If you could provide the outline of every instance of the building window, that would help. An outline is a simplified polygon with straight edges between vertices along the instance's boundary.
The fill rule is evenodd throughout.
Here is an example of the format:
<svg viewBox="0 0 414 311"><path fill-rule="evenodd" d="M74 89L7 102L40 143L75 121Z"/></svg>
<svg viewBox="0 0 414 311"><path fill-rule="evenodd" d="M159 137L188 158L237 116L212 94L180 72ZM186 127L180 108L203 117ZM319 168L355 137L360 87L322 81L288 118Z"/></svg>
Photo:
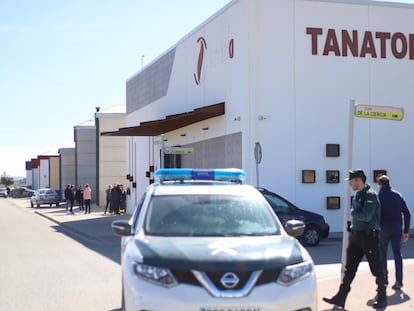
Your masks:
<svg viewBox="0 0 414 311"><path fill-rule="evenodd" d="M379 177L383 175L387 175L387 170L379 169L375 170L373 170L373 182L376 183Z"/></svg>
<svg viewBox="0 0 414 311"><path fill-rule="evenodd" d="M340 209L340 197L338 196L328 196L327 199L327 209L330 210Z"/></svg>
<svg viewBox="0 0 414 311"><path fill-rule="evenodd" d="M338 144L326 144L326 157L339 157L340 155L340 145Z"/></svg>
<svg viewBox="0 0 414 311"><path fill-rule="evenodd" d="M315 183L315 170L302 170L302 183Z"/></svg>
<svg viewBox="0 0 414 311"><path fill-rule="evenodd" d="M326 173L326 183L331 184L339 183L340 181L340 172L337 170L327 170Z"/></svg>

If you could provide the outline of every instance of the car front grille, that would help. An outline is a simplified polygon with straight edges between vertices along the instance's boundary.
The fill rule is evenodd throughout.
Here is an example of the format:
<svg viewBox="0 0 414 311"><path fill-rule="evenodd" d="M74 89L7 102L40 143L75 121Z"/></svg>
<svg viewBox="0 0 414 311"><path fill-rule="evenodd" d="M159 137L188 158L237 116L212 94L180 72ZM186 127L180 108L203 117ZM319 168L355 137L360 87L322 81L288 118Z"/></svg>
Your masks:
<svg viewBox="0 0 414 311"><path fill-rule="evenodd" d="M191 285L196 286L202 286L195 276L191 270L176 269L172 269L171 271L175 277L178 283ZM269 283L276 282L282 269L280 268L276 268L270 269L263 270L256 282L255 286L263 285ZM214 285L220 290L228 290L221 284L220 280L227 271L204 271L207 276ZM236 274L239 279L238 285L232 289L235 290L243 288L253 272L254 271L230 271Z"/></svg>

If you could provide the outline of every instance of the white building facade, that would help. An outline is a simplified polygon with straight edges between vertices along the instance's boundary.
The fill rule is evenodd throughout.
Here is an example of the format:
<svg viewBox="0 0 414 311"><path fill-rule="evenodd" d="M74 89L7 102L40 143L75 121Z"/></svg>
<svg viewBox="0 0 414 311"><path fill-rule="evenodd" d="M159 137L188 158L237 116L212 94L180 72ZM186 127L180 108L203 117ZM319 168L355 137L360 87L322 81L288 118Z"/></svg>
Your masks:
<svg viewBox="0 0 414 311"><path fill-rule="evenodd" d="M114 137L97 136L97 153L98 157L97 162L97 177L96 192L99 193L97 199L97 205L105 207L106 203L106 192L108 185L121 184L125 184L126 168L126 139L121 139ZM126 119L126 105L115 105L95 113L95 121L98 132L112 130L110 129L116 128L125 127Z"/></svg>
<svg viewBox="0 0 414 311"><path fill-rule="evenodd" d="M285 197L298 206L324 215L333 233L342 231L344 210L350 199L347 194L347 178L350 131L349 121L350 99L369 105L394 106L404 108L404 119L400 121L354 118L352 167L365 169L370 184L374 185L374 175L386 170L395 188L404 194L409 208L414 202L414 195L410 190L414 168L411 154L414 150L414 143L408 134L413 132L414 68L414 6L371 1L265 0L235 0L180 41L173 47L127 81L127 127L110 135L127 136L127 185L130 189L129 204L131 208L136 205L149 182L153 179L153 171L163 166L212 168L217 167L240 167L248 173L248 183L269 189ZM175 146L184 147L188 154L162 156L163 142L166 151ZM261 146L261 162L256 161L259 148Z"/></svg>

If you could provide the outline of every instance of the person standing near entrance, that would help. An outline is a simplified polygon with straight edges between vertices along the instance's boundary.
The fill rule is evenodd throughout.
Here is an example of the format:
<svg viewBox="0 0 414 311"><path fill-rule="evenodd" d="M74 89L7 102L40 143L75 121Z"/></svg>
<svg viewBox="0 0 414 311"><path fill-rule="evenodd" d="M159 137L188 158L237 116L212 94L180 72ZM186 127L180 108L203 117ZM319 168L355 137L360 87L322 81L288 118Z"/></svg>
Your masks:
<svg viewBox="0 0 414 311"><path fill-rule="evenodd" d="M381 234L380 241L382 262L384 269L386 285L388 283L387 252L389 243L391 243L393 253L395 268L395 283L391 289L398 290L403 287L403 262L401 252L401 243L407 243L409 236L409 232L411 215L403 198L400 193L391 188L389 176L383 175L377 179L379 190L379 198L381 205ZM403 225L403 217L404 219L404 228Z"/></svg>
<svg viewBox="0 0 414 311"><path fill-rule="evenodd" d="M81 184L75 194L75 198L79 205L79 212L82 213L80 212L84 211L84 207L83 192L83 188Z"/></svg>
<svg viewBox="0 0 414 311"><path fill-rule="evenodd" d="M122 194L120 187L118 184L115 184L111 191L111 208L114 214L118 215L119 213L120 204L121 200Z"/></svg>
<svg viewBox="0 0 414 311"><path fill-rule="evenodd" d="M356 193L352 201L351 217L352 216L350 237L346 255L346 262L345 269L341 285L337 294L332 297L322 297L325 302L342 307L344 307L347 296L349 292L358 267L364 255L366 256L372 273L376 278L377 290L377 294L373 306L375 308L385 308L387 304L386 288L383 268L381 263L379 243L380 215L380 205L378 197L376 193L366 182L366 176L363 170L349 170L349 184Z"/></svg>
<svg viewBox="0 0 414 311"><path fill-rule="evenodd" d="M65 199L67 204L66 207L67 214L68 213L73 213L74 197L73 188L74 186L70 184L68 184L64 192Z"/></svg>
<svg viewBox="0 0 414 311"><path fill-rule="evenodd" d="M89 185L90 184L86 184L85 189L83 191L83 197L85 205L85 214L90 213L91 211L91 193L92 191Z"/></svg>
<svg viewBox="0 0 414 311"><path fill-rule="evenodd" d="M109 184L107 189L106 190L106 204L104 214L106 214L108 209L109 206L109 213L112 213L111 198L112 194L111 193L112 189L112 185L110 184Z"/></svg>

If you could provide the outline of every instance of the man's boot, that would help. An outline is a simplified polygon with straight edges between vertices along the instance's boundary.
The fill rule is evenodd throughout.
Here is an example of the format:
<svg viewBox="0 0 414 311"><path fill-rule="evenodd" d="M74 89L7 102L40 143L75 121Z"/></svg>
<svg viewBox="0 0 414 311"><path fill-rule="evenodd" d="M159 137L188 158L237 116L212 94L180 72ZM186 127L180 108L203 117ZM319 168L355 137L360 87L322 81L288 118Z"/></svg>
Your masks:
<svg viewBox="0 0 414 311"><path fill-rule="evenodd" d="M338 292L335 296L331 297L323 297L323 301L327 302L327 303L344 308L346 299L348 294L350 290L350 288L349 286L347 287L342 284Z"/></svg>
<svg viewBox="0 0 414 311"><path fill-rule="evenodd" d="M374 302L373 307L373 308L378 309L383 309L387 306L387 302L386 287L384 286L380 287L378 287L377 291L378 293Z"/></svg>

